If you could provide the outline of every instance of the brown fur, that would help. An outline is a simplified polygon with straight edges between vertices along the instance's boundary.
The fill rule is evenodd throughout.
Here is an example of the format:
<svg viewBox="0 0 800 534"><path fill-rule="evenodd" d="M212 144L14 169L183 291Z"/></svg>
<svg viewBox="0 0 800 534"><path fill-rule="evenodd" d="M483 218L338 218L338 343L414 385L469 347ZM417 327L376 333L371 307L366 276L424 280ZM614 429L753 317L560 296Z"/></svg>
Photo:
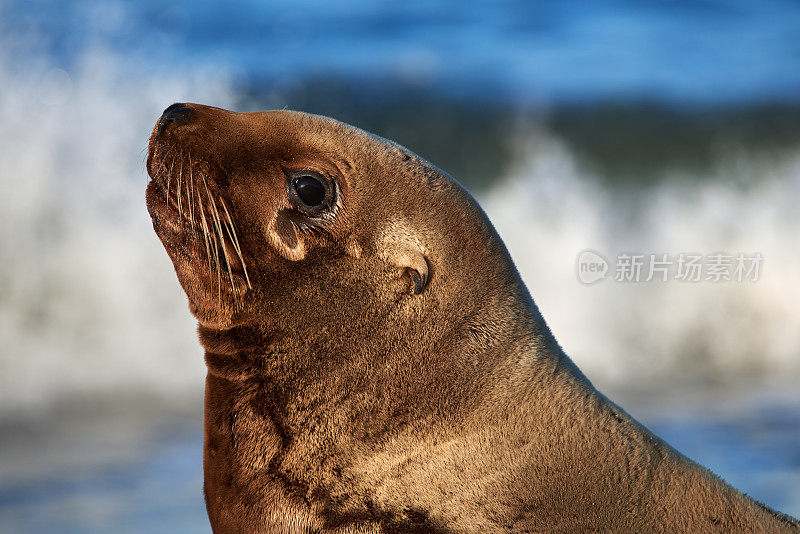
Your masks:
<svg viewBox="0 0 800 534"><path fill-rule="evenodd" d="M524 286L502 242L476 202L448 176L400 146L330 119L288 111L240 114L193 104L191 118L153 131L148 160L148 208L197 319L207 365L204 466L207 507L214 533L348 532L798 532L798 523L744 496L705 469L680 455L600 394L561 351ZM334 217L308 222L289 203L285 170L311 169L330 176L340 188Z"/></svg>

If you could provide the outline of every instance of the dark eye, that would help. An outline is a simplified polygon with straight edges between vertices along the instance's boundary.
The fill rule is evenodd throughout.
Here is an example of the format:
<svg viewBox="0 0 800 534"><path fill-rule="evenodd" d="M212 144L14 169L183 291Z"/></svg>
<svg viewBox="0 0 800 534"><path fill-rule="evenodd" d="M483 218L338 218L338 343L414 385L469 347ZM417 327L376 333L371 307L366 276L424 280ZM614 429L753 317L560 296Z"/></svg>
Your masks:
<svg viewBox="0 0 800 534"><path fill-rule="evenodd" d="M327 186L314 176L304 175L294 179L293 186L300 201L308 207L313 208L319 206L325 201L327 194Z"/></svg>
<svg viewBox="0 0 800 534"><path fill-rule="evenodd" d="M286 186L289 199L293 206L300 214L314 218L327 216L328 212L333 209L336 202L337 186L333 177L310 169L294 171L284 169L287 179Z"/></svg>

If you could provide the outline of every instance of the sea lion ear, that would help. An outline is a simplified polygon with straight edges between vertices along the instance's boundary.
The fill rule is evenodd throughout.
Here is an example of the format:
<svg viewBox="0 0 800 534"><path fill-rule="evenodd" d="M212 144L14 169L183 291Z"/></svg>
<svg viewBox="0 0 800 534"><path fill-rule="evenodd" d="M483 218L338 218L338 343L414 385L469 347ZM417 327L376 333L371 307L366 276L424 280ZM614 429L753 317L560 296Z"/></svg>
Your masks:
<svg viewBox="0 0 800 534"><path fill-rule="evenodd" d="M390 261L399 268L402 276L407 276L411 281L413 285L413 293L416 295L420 294L426 286L429 278L429 270L427 261L422 251L417 248L406 248L395 251Z"/></svg>
<svg viewBox="0 0 800 534"><path fill-rule="evenodd" d="M407 277L412 283L410 287L415 295L420 294L427 285L429 278L429 267L424 246L416 234L405 221L393 221L384 230L382 238L382 256L390 264L398 268L401 277Z"/></svg>
<svg viewBox="0 0 800 534"><path fill-rule="evenodd" d="M270 243L281 256L291 261L298 261L304 259L306 255L306 248L305 243L298 228L289 218L285 210L279 210L276 215L269 223L267 230L267 237Z"/></svg>
<svg viewBox="0 0 800 534"><path fill-rule="evenodd" d="M422 263L423 265L421 269L410 269L409 272L412 278L414 285L414 294L419 295L427 284L428 278L428 272L427 263L424 257L422 257Z"/></svg>

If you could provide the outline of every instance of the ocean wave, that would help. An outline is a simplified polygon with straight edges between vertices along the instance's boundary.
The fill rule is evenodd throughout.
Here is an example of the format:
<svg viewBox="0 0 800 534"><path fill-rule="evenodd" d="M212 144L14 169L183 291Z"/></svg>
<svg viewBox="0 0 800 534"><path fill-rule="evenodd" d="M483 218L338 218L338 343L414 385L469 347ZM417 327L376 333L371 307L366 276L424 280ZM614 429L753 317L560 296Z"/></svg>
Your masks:
<svg viewBox="0 0 800 534"><path fill-rule="evenodd" d="M800 191L800 150L764 159L735 149L722 155L709 174L700 176L669 174L654 187L628 194L604 187L562 141L541 132L522 136L520 157L508 178L485 195L482 203L505 241L532 294L562 346L583 370L604 384L622 386L650 381L697 380L720 383L797 377L800 372L800 291L796 279L800 264L800 235L797 231L796 200ZM711 256L718 254L764 257L757 281L699 282L680 282L672 276L664 281L619 282L614 280L614 263L619 254L675 257L681 253ZM579 253L587 249L601 253L611 265L607 279L591 285L580 283L575 266Z"/></svg>
<svg viewBox="0 0 800 534"><path fill-rule="evenodd" d="M219 71L140 71L140 64L97 49L90 49L66 72L34 53L23 70L10 53L0 55L3 89L0 93L0 137L2 194L0 236L0 336L4 341L0 357L0 405L5 412L46 407L64 397L89 396L124 391L170 396L196 390L204 375L202 352L195 340L194 327L168 259L154 235L144 204L146 140L159 111L173 101L192 100L231 106L233 99L229 85Z"/></svg>

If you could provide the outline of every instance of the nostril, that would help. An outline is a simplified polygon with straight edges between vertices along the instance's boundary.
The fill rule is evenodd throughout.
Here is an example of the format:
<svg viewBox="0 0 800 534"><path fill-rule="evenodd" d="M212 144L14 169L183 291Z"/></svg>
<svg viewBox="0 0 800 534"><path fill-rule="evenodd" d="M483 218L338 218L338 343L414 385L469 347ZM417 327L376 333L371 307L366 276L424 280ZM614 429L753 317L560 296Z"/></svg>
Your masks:
<svg viewBox="0 0 800 534"><path fill-rule="evenodd" d="M166 127L173 123L178 124L187 122L194 115L194 110L190 108L184 103L174 103L166 108L159 119L158 134L160 135Z"/></svg>
<svg viewBox="0 0 800 534"><path fill-rule="evenodd" d="M183 109L187 108L186 104L184 103L173 103L164 110L162 114L165 115L176 109Z"/></svg>
<svg viewBox="0 0 800 534"><path fill-rule="evenodd" d="M162 115L162 119L167 119L177 121L183 118L188 116L192 113L192 109L183 103L174 103L165 109Z"/></svg>

